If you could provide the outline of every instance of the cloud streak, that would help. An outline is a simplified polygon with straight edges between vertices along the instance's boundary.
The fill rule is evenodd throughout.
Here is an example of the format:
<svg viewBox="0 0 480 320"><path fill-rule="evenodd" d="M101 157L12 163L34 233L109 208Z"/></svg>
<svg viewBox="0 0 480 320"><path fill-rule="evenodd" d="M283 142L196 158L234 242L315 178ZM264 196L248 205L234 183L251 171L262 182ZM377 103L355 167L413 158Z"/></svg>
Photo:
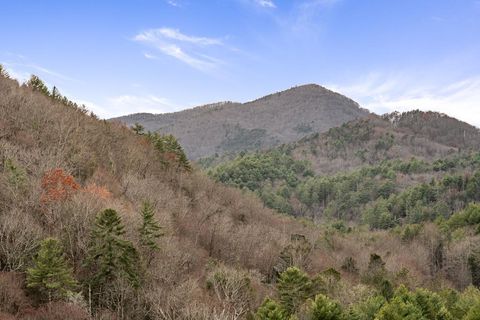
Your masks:
<svg viewBox="0 0 480 320"><path fill-rule="evenodd" d="M151 39L153 38L157 39L162 37L173 40L177 40L181 42L186 42L198 45L206 46L211 45L223 45L222 41L219 39L205 37L201 37L191 36L181 33L178 29L166 28L161 28L159 29L155 29L149 30L143 34L139 35L140 39L144 38Z"/></svg>
<svg viewBox="0 0 480 320"><path fill-rule="evenodd" d="M271 0L255 0L255 3L260 6L262 7L269 8L276 8L276 4Z"/></svg>
<svg viewBox="0 0 480 320"><path fill-rule="evenodd" d="M32 63L16 62L11 62L5 61L7 62L1 62L2 65L4 65L12 76L13 77L20 81L24 81L25 76L30 77L31 74L36 73L40 73L44 75L48 75L54 77L58 79L70 81L77 81L77 80L57 72L47 68Z"/></svg>
<svg viewBox="0 0 480 320"><path fill-rule="evenodd" d="M174 0L168 0L165 2L171 6L176 7L180 7L180 3L178 1Z"/></svg>
<svg viewBox="0 0 480 320"><path fill-rule="evenodd" d="M141 112L147 112L156 114L161 113L171 112L179 110L179 107L173 103L169 100L165 98L154 95L147 95L143 96L137 95L121 95L113 97L107 99L108 110L115 110L115 114L110 113L105 115L106 116L111 117Z"/></svg>
<svg viewBox="0 0 480 320"><path fill-rule="evenodd" d="M216 68L224 62L220 60L200 52L202 48L213 46L223 46L223 40L215 38L193 36L182 33L179 29L164 28L146 30L136 35L133 40L155 48L165 55L172 57L198 70L207 72ZM150 54L145 54L145 58L152 59L154 56Z"/></svg>

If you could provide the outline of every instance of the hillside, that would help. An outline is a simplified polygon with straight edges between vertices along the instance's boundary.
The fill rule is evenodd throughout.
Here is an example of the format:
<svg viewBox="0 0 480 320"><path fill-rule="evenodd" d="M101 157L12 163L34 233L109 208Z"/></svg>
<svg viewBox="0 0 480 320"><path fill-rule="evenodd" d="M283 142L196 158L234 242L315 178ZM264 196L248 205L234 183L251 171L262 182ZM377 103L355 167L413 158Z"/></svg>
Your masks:
<svg viewBox="0 0 480 320"><path fill-rule="evenodd" d="M96 217L107 208L115 209L123 221L126 233L125 237L141 250L137 233L142 218L140 211L145 200L154 205L155 218L161 226L163 235L158 241L162 251L156 252L149 262L155 266L144 275L142 291L136 291L122 278L112 279L106 288L96 290L93 306L96 314L105 313L103 319L112 319L121 312L124 319L143 319L146 312L151 313L156 320L163 313L181 314L186 307L191 312L214 307L203 293L204 285L200 279L217 269L206 269L207 263L215 261L228 272L233 272L230 266L252 270L266 278L272 275L275 258L288 241L290 233L301 232L302 227L290 219L276 215L254 199L242 195L237 191L215 183L198 172L190 173L179 168L172 157L167 157L150 143L146 137L136 135L125 126L98 120L72 104L46 95L46 87L38 82L20 86L16 81L0 76L0 272L0 318L5 319L1 312L16 314L23 319L40 319L41 309L36 317L31 306L38 306L44 295L28 291L30 297L24 296L24 273L32 264L40 241L48 237L61 238L68 262L80 284L77 292L88 292L85 285L95 269L85 267ZM125 304L126 300L133 299L133 294L141 303ZM86 303L82 297L79 307Z"/></svg>
<svg viewBox="0 0 480 320"><path fill-rule="evenodd" d="M202 159L199 163L208 169L211 176L224 183L255 192L267 206L288 214L310 217L317 221L340 219L345 221L368 222L366 216L370 207L376 207L379 202L386 206L384 219L388 219L387 228L398 224L430 221L437 218L440 211L443 218L447 218L470 203L478 200L475 194L477 177L480 167L478 153L480 142L480 134L478 129L465 123L438 113L413 111L401 114L397 113L381 117L374 115L333 128L322 134L314 134L299 141L266 151L242 154L232 159L225 157L214 157ZM423 188L433 195L429 200L415 197L405 203L406 196ZM453 189L449 179L457 179L459 185ZM400 213L397 209L398 201L402 202ZM376 221L371 228L379 227Z"/></svg>
<svg viewBox="0 0 480 320"><path fill-rule="evenodd" d="M322 319L322 311L332 315L329 319L389 319L406 308L415 315L425 312L425 319L475 319L480 302L480 291L470 285L480 285L477 271L480 267L475 228L478 207L459 212L446 226L429 223L402 226L389 230L371 230L356 224L333 221L320 225L279 214L265 207L254 195L216 183L197 169L190 169L173 137L135 133L125 126L100 120L58 93L47 88L40 79L34 77L21 86L0 69L0 255L0 319L39 320L148 319L181 320L288 319ZM281 174L280 164L296 168L296 173L308 172L305 163L280 156L277 162L262 162L262 168ZM465 166L477 166L477 157L464 160Z"/></svg>
<svg viewBox="0 0 480 320"><path fill-rule="evenodd" d="M270 95L244 104L229 102L208 105L170 114L137 114L111 119L125 123L130 126L136 123L143 125L147 130L154 131L164 134L172 134L177 137L191 159L197 159L210 156L237 153L241 151L265 149L275 146L296 141L307 135L317 132L324 132L331 128L351 120L367 116L368 112L360 108L357 103L346 97L317 85L304 85Z"/></svg>
<svg viewBox="0 0 480 320"><path fill-rule="evenodd" d="M480 146L480 130L473 126L446 115L434 112L424 112L416 110L403 113L395 112L380 116L371 114L363 118L344 123L323 133L318 132L309 135L294 142L285 144L271 150L276 149L286 151L297 160L307 160L317 174L332 174L361 167L361 166L377 164L383 161L396 159L407 160L413 157L423 160L429 161L444 157L458 152L479 150ZM222 156L216 155L196 160L201 167L208 168L233 159L235 155L227 154Z"/></svg>
<svg viewBox="0 0 480 320"><path fill-rule="evenodd" d="M367 118L361 120L348 122L325 133L311 135L295 143L283 146L290 150L294 158L301 160L309 160L317 174L329 174L352 169L367 165L377 164L385 160L408 160L413 157L421 160L432 161L462 151L474 151L480 149L480 130L466 123L439 113L431 112L423 112L419 110L402 113L397 112L381 116L371 115Z"/></svg>

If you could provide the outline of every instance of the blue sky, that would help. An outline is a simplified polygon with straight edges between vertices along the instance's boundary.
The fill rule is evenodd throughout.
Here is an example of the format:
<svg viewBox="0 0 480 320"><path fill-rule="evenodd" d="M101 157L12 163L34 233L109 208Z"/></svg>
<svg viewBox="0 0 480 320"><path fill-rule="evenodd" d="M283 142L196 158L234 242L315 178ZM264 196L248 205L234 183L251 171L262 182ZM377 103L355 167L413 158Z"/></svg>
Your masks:
<svg viewBox="0 0 480 320"><path fill-rule="evenodd" d="M38 75L51 86L55 85L66 95L85 104L102 118L138 112L169 112L212 102L230 100L243 102L300 84L318 83L353 98L363 106L378 113L400 110L420 109L440 111L480 126L480 0L183 0L92 0L76 1L0 0L0 61L14 77L23 80L33 73Z"/></svg>

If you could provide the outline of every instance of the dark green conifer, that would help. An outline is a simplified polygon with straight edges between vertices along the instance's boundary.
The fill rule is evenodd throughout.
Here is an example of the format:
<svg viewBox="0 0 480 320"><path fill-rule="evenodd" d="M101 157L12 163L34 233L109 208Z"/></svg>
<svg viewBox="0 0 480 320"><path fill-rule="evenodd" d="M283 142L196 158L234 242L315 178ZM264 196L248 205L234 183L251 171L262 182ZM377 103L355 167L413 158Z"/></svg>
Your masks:
<svg viewBox="0 0 480 320"><path fill-rule="evenodd" d="M50 96L50 93L48 88L44 83L39 77L35 75L31 75L30 79L26 82L27 87L31 88L32 90L37 91L47 96Z"/></svg>
<svg viewBox="0 0 480 320"><path fill-rule="evenodd" d="M8 73L4 67L0 64L0 76L6 78L10 78L9 74Z"/></svg>
<svg viewBox="0 0 480 320"><path fill-rule="evenodd" d="M290 267L280 275L277 286L279 296L279 300L288 315L294 314L305 301L312 296L313 284L307 274L295 267Z"/></svg>
<svg viewBox="0 0 480 320"><path fill-rule="evenodd" d="M137 268L138 254L132 243L123 239L125 231L121 219L115 210L111 209L106 209L97 216L92 234L92 239L87 262L89 266L93 267L94 273L90 281L92 286L103 286L112 281L121 278L125 278L135 287L139 285L139 276Z"/></svg>
<svg viewBox="0 0 480 320"><path fill-rule="evenodd" d="M157 241L163 234L161 230L162 229L157 220L155 220L154 213L154 208L151 203L147 201L143 203L141 211L142 217L142 224L139 230L140 236L140 243L146 250L147 257L148 263L150 263L154 251L159 249Z"/></svg>
<svg viewBox="0 0 480 320"><path fill-rule="evenodd" d="M339 303L331 299L324 295L320 294L315 297L315 300L309 300L310 302L308 313L308 319L315 320L341 320L345 319L343 313L342 309Z"/></svg>
<svg viewBox="0 0 480 320"><path fill-rule="evenodd" d="M62 97L63 98L60 92L56 86L54 86L51 93L51 97L56 100L62 101Z"/></svg>
<svg viewBox="0 0 480 320"><path fill-rule="evenodd" d="M48 301L59 299L66 297L68 293L75 289L77 283L72 274L72 270L68 267L64 257L62 248L58 240L54 238L46 238L41 242L37 257L34 260L34 267L27 270L27 287L37 290L41 294L48 297Z"/></svg>
<svg viewBox="0 0 480 320"><path fill-rule="evenodd" d="M469 255L468 260L468 266L471 274L472 282L472 283L475 287L480 288L480 251L474 251Z"/></svg>
<svg viewBox="0 0 480 320"><path fill-rule="evenodd" d="M270 299L271 298L267 298L258 309L255 315L255 320L286 320L289 318L286 313L285 311L280 304L275 301Z"/></svg>

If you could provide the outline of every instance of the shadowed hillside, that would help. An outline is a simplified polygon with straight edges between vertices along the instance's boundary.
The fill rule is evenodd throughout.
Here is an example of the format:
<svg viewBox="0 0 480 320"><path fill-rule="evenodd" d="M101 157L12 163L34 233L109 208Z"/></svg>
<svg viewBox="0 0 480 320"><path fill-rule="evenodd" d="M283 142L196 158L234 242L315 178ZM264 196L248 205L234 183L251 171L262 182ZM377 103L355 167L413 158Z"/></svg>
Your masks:
<svg viewBox="0 0 480 320"><path fill-rule="evenodd" d="M130 126L136 123L143 125L148 130L171 134L177 137L191 159L196 159L217 154L236 153L240 151L265 149L282 144L296 141L303 137L316 132L324 132L345 122L367 116L368 112L360 108L357 103L346 97L317 85L304 85L270 95L244 104L229 102L214 104L174 113L157 115L149 114L135 114L114 119L125 123Z"/></svg>

